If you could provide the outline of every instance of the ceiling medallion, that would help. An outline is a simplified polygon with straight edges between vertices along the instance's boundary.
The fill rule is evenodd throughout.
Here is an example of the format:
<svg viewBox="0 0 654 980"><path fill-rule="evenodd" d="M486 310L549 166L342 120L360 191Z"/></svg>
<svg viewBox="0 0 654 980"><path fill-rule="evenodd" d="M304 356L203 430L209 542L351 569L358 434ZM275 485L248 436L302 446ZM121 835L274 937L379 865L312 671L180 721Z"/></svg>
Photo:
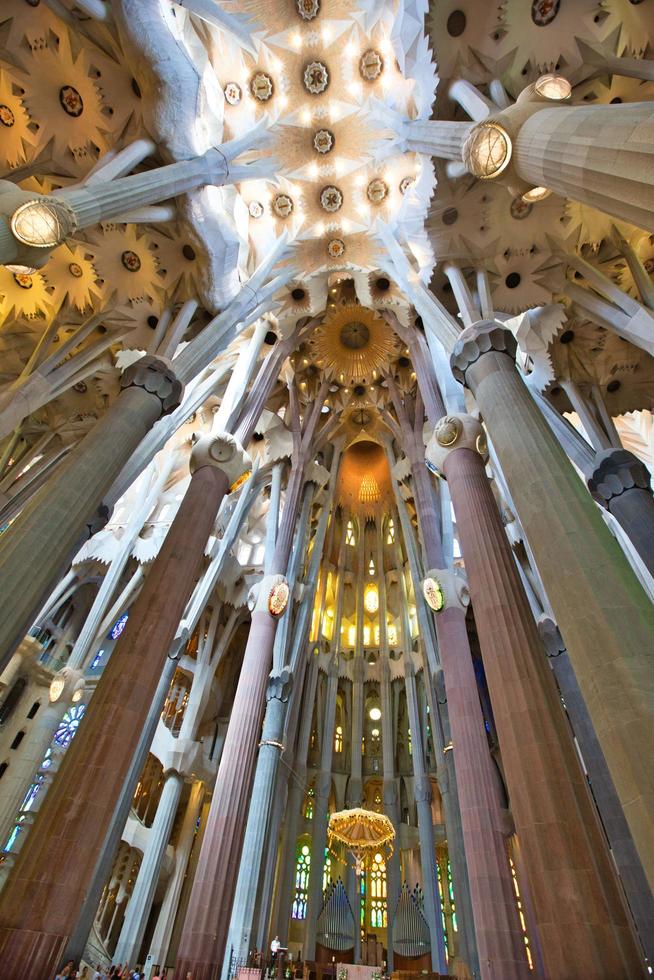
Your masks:
<svg viewBox="0 0 654 980"><path fill-rule="evenodd" d="M60 88L59 97L60 103L65 112L72 117L77 117L81 116L84 107L82 98L78 91L72 86L66 85Z"/></svg>
<svg viewBox="0 0 654 980"><path fill-rule="evenodd" d="M73 385L73 390L77 392L82 394L86 393L88 389L86 383L81 381Z"/></svg>
<svg viewBox="0 0 654 980"><path fill-rule="evenodd" d="M250 87L253 97L261 102L265 102L269 100L273 94L274 88L273 81L270 75L262 71L258 71L253 76L250 83Z"/></svg>
<svg viewBox="0 0 654 980"><path fill-rule="evenodd" d="M262 217L264 213L264 209L262 204L258 201L254 200L248 204L248 212L250 216L254 219L258 219Z"/></svg>
<svg viewBox="0 0 654 980"><path fill-rule="evenodd" d="M121 256L121 261L125 269L131 272L136 272L140 270L141 266L141 260L137 253L132 250L124 250Z"/></svg>
<svg viewBox="0 0 654 980"><path fill-rule="evenodd" d="M539 77L534 85L534 90L536 94L551 101L564 101L570 97L572 92L572 87L569 81L565 78L552 72Z"/></svg>
<svg viewBox="0 0 654 980"><path fill-rule="evenodd" d="M404 195L415 182L415 177L406 175L400 182L399 189L401 194Z"/></svg>
<svg viewBox="0 0 654 980"><path fill-rule="evenodd" d="M360 321L354 320L347 323L341 328L340 335L340 340L344 347L350 350L359 350L367 346L370 339L370 331L367 325Z"/></svg>
<svg viewBox="0 0 654 980"><path fill-rule="evenodd" d="M310 94L317 95L325 91L329 83L329 73L327 68L322 62L314 61L305 66L303 77L304 86Z"/></svg>
<svg viewBox="0 0 654 980"><path fill-rule="evenodd" d="M360 74L363 79L370 82L375 81L382 73L384 65L383 59L380 53L374 49L367 49L360 58L359 68Z"/></svg>
<svg viewBox="0 0 654 980"><path fill-rule="evenodd" d="M531 11L532 21L538 26L546 26L552 22L558 14L561 0L532 0Z"/></svg>
<svg viewBox="0 0 654 980"><path fill-rule="evenodd" d="M321 154L327 154L333 149L335 141L334 135L330 130L324 129L320 129L314 134L313 141L313 145L316 151Z"/></svg>
<svg viewBox="0 0 654 980"><path fill-rule="evenodd" d="M281 616L286 608L290 594L289 585L284 581L280 581L272 587L269 594L268 603L269 614L275 617Z"/></svg>
<svg viewBox="0 0 654 980"><path fill-rule="evenodd" d="M517 220L521 220L527 218L533 209L533 205L523 200L522 196L520 194L511 201L510 208L511 217Z"/></svg>
<svg viewBox="0 0 654 980"><path fill-rule="evenodd" d="M229 105L236 105L241 101L242 95L241 87L235 82L232 81L225 84L224 91L225 98Z"/></svg>
<svg viewBox="0 0 654 980"><path fill-rule="evenodd" d="M376 204L380 204L386 197L388 193L388 186L384 180L380 178L375 178L368 183L367 192L367 197L370 202Z"/></svg>
<svg viewBox="0 0 654 980"><path fill-rule="evenodd" d="M33 283L32 276L28 274L22 273L14 273L13 276L14 280L21 288L26 289L32 289Z"/></svg>
<svg viewBox="0 0 654 980"><path fill-rule="evenodd" d="M327 185L322 190L320 196L320 203L323 209L330 213L335 213L342 207L343 201L343 196L341 191L335 185Z"/></svg>
<svg viewBox="0 0 654 980"><path fill-rule="evenodd" d="M433 611L438 612L443 610L445 603L445 597L440 583L435 578L427 577L423 583L423 594L426 601L429 606Z"/></svg>
<svg viewBox="0 0 654 980"><path fill-rule="evenodd" d="M0 104L0 123L6 127L9 128L13 126L15 122L15 117L13 112L6 104Z"/></svg>
<svg viewBox="0 0 654 980"><path fill-rule="evenodd" d="M276 196L273 201L273 210L276 215L281 218L285 218L289 217L293 210L293 201L289 195L281 193Z"/></svg>
<svg viewBox="0 0 654 980"><path fill-rule="evenodd" d="M83 275L83 270L80 264L76 262L71 262L68 267L69 272L73 277L77 278L81 278Z"/></svg>
<svg viewBox="0 0 654 980"><path fill-rule="evenodd" d="M345 252L345 243L340 239L331 239L327 246L327 251L330 258L334 259L341 258Z"/></svg>
<svg viewBox="0 0 654 980"><path fill-rule="evenodd" d="M320 0L296 0L296 4L298 13L303 20L310 21L316 18L320 10Z"/></svg>

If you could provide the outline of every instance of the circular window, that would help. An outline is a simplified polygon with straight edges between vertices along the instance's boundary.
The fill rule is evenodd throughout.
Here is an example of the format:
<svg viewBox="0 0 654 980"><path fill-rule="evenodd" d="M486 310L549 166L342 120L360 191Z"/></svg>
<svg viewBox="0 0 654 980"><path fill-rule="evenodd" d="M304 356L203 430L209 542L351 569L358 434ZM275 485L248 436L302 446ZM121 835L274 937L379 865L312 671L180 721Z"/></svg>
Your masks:
<svg viewBox="0 0 654 980"><path fill-rule="evenodd" d="M610 381L607 385L607 392L612 393L616 392L620 389L621 385L620 381L616 379Z"/></svg>
<svg viewBox="0 0 654 980"><path fill-rule="evenodd" d="M297 287L292 290L291 294L292 298L296 301L300 301L304 299L306 294L304 289Z"/></svg>
<svg viewBox="0 0 654 980"><path fill-rule="evenodd" d="M559 339L561 344L567 344L571 342L574 338L574 331L570 330L565 330L561 335Z"/></svg>
<svg viewBox="0 0 654 980"><path fill-rule="evenodd" d="M498 176L509 164L511 157L511 144L509 136L502 127L494 123L481 123L474 128L463 145L463 159L468 170L475 176L481 179L490 179Z"/></svg>
<svg viewBox="0 0 654 980"><path fill-rule="evenodd" d="M445 209L442 215L442 223L447 226L453 225L458 219L458 210L453 207Z"/></svg>
<svg viewBox="0 0 654 980"><path fill-rule="evenodd" d="M462 35L466 28L467 24L467 19L465 13L461 10L454 10L449 16L446 23L446 27L448 34L452 37L458 37Z"/></svg>
<svg viewBox="0 0 654 980"><path fill-rule="evenodd" d="M505 285L510 289L515 289L520 285L521 279L520 274L513 272L508 274L505 280Z"/></svg>

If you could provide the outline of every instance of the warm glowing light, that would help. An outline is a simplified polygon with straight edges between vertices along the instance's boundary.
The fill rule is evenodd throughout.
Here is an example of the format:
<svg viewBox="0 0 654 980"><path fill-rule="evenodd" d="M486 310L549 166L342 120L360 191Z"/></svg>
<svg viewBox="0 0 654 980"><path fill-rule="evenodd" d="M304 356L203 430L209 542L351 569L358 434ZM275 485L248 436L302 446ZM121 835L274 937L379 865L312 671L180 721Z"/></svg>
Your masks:
<svg viewBox="0 0 654 980"><path fill-rule="evenodd" d="M49 699L51 703L57 702L63 693L65 685L65 678L60 676L55 676L51 682L49 690Z"/></svg>
<svg viewBox="0 0 654 980"><path fill-rule="evenodd" d="M322 27L322 38L324 43L329 43L332 38L332 34L331 29L327 26Z"/></svg>
<svg viewBox="0 0 654 980"><path fill-rule="evenodd" d="M369 714L369 718L373 721L378 721L381 719L382 715L381 709L377 706L370 708Z"/></svg>
<svg viewBox="0 0 654 980"><path fill-rule="evenodd" d="M281 108L286 108L288 105L288 97L284 94L280 96L279 100L279 104Z"/></svg>
<svg viewBox="0 0 654 980"><path fill-rule="evenodd" d="M371 635L370 628L368 625L364 625L363 632L363 640L364 646L370 646Z"/></svg>
<svg viewBox="0 0 654 980"><path fill-rule="evenodd" d="M349 41L345 48L345 52L347 56L352 57L356 53L357 49L357 45L353 41Z"/></svg>
<svg viewBox="0 0 654 980"><path fill-rule="evenodd" d="M356 642L356 628L353 624L348 629L348 646L354 646Z"/></svg>
<svg viewBox="0 0 654 980"><path fill-rule="evenodd" d="M304 109L301 114L301 120L303 124L308 125L311 123L312 115L309 109Z"/></svg>
<svg viewBox="0 0 654 980"><path fill-rule="evenodd" d="M472 131L463 145L463 161L470 172L475 176L481 179L490 179L496 177L505 170L511 160L512 146L509 135L502 127L495 123L480 123Z"/></svg>
<svg viewBox="0 0 654 980"><path fill-rule="evenodd" d="M395 624L390 623L387 627L387 636L388 642L390 646L395 646L397 643L397 630Z"/></svg>
<svg viewBox="0 0 654 980"><path fill-rule="evenodd" d="M75 230L76 224L75 217L71 209L62 201L43 198L25 203L16 209L11 218L11 229L16 239L29 246L40 248L51 248L57 246Z"/></svg>
<svg viewBox="0 0 654 980"><path fill-rule="evenodd" d="M84 693L83 688L78 688L73 694L71 699L73 703L78 703L82 698Z"/></svg>
<svg viewBox="0 0 654 980"><path fill-rule="evenodd" d="M379 606L379 599L378 590L376 584L372 583L366 587L364 595L364 606L367 612L374 615L378 610Z"/></svg>
<svg viewBox="0 0 654 980"><path fill-rule="evenodd" d="M309 172L310 176L314 179L318 177L319 171L318 165L315 162L309 165Z"/></svg>
<svg viewBox="0 0 654 980"><path fill-rule="evenodd" d="M549 188L539 186L531 189L522 195L522 200L527 203L533 203L541 201L550 196L552 192Z"/></svg>
<svg viewBox="0 0 654 980"><path fill-rule="evenodd" d="M291 37L291 45L297 49L301 48L302 40L301 35L298 33L294 33Z"/></svg>
<svg viewBox="0 0 654 980"><path fill-rule="evenodd" d="M572 89L570 82L562 76L551 74L545 74L535 81L534 89L537 94L552 101L562 101L570 97Z"/></svg>

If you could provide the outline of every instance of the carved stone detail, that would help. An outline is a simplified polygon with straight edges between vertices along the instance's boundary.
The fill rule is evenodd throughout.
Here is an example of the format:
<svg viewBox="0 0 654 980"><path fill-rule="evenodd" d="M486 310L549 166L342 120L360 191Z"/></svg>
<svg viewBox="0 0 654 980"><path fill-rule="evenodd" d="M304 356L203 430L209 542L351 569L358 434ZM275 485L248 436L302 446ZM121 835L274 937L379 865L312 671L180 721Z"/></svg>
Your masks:
<svg viewBox="0 0 654 980"><path fill-rule="evenodd" d="M163 359L149 355L145 355L127 367L121 377L121 388L140 387L159 398L162 408L162 415L170 414L180 405L183 392L183 384L179 381L170 365Z"/></svg>
<svg viewBox="0 0 654 980"><path fill-rule="evenodd" d="M423 583L423 590L426 586L426 583L431 582L435 583L442 599L442 605L433 611L440 612L450 608L466 609L470 602L470 597L466 580L462 574L456 573L449 569L430 569L426 574Z"/></svg>
<svg viewBox="0 0 654 980"><path fill-rule="evenodd" d="M268 683L266 695L266 700L269 701L275 699L283 702L287 702L291 691L293 680L292 672L287 665L277 672L271 672Z"/></svg>
<svg viewBox="0 0 654 980"><path fill-rule="evenodd" d="M204 466L212 466L221 470L227 477L230 487L245 473L251 470L251 459L234 436L227 432L200 436L193 445L189 466L192 473Z"/></svg>
<svg viewBox="0 0 654 980"><path fill-rule="evenodd" d="M462 332L452 352L450 363L454 377L463 385L467 385L466 374L469 368L485 354L493 351L505 354L514 360L517 347L516 341L512 334L497 320L483 320L472 325Z"/></svg>
<svg viewBox="0 0 654 980"><path fill-rule="evenodd" d="M451 452L458 449L465 448L485 455L486 445L483 429L480 422L472 416L464 413L458 413L443 417L436 424L433 434L428 442L425 454L427 465L431 471L442 475L445 462Z"/></svg>
<svg viewBox="0 0 654 980"><path fill-rule="evenodd" d="M610 510L611 500L625 492L634 489L644 490L651 493L650 476L646 467L634 454L623 448L612 448L597 454L595 460L595 468L588 482L589 489L594 499L602 506Z"/></svg>

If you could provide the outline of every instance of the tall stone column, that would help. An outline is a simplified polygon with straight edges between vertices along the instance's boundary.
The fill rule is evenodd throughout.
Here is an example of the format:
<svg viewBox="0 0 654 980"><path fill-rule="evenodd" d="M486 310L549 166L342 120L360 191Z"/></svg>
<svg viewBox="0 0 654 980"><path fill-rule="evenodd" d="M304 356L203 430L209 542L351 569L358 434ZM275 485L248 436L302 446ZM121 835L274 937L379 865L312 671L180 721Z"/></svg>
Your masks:
<svg viewBox="0 0 654 980"><path fill-rule="evenodd" d="M0 948L12 959L16 980L52 973L73 929L93 873L143 726L145 708L152 703L165 660L199 571L207 541L224 494L245 466L245 455L230 435L199 440L191 457L192 479L161 549L132 608L128 625L116 646L84 718L80 734L69 747L59 773L45 801L0 900Z"/></svg>
<svg viewBox="0 0 654 980"><path fill-rule="evenodd" d="M363 735L364 711L364 670L363 649L357 649L353 666L351 743L351 764L346 796L347 806L352 808L361 806L363 793L362 768L362 754L361 750ZM358 925L357 911L360 904L359 881L350 863L347 876L348 896ZM357 633L360 623L363 627L363 580L359 590L362 596L357 595ZM355 928L354 963L358 963L360 959L360 945L361 933L360 928ZM362 546L360 560L364 558Z"/></svg>
<svg viewBox="0 0 654 980"><path fill-rule="evenodd" d="M485 980L499 974L504 978L525 976L528 969L513 891L505 843L498 790L485 732L465 620L465 608L469 602L464 582L443 568L443 551L438 529L437 501L424 460L424 451L406 438L409 432L405 430L405 448L411 462L415 500L426 563L433 566L426 574L423 592L432 608L440 610L435 625L448 702L447 715L452 736L454 771L468 878L481 975ZM438 604L428 598L428 584L435 579L443 585Z"/></svg>
<svg viewBox="0 0 654 980"><path fill-rule="evenodd" d="M539 616L538 628L581 753L593 796L599 812L637 930L647 958L651 963L654 959L654 897L647 881L624 814L575 677L563 640L556 624L548 616Z"/></svg>
<svg viewBox="0 0 654 980"><path fill-rule="evenodd" d="M219 768L208 820L179 946L177 975L183 977L190 971L197 980L212 980L219 976L224 958L239 861L246 827L249 797L253 779L264 708L267 679L271 665L278 618L286 609L290 591L284 575L287 570L304 479L304 471L326 391L326 383L306 413L302 424L295 388L288 388L293 430L293 447L284 508L271 567L272 574L266 575L250 593L251 624Z"/></svg>
<svg viewBox="0 0 654 980"><path fill-rule="evenodd" d="M325 701L325 716L322 734L320 768L315 780L315 787L311 850L311 855L304 950L304 959L315 960L316 931L317 919L321 908L324 854L327 843L327 831L329 819L328 807L332 778L332 764L337 693L338 687L338 663L335 658L330 664Z"/></svg>
<svg viewBox="0 0 654 980"><path fill-rule="evenodd" d="M306 790L306 766L311 730L318 677L318 659L312 654L306 683L304 704L293 768L296 776L289 789L282 853L283 862L280 869L280 879L277 926L277 933L283 946L287 945L296 869L296 850L301 809Z"/></svg>
<svg viewBox="0 0 654 980"><path fill-rule="evenodd" d="M425 915L429 928L431 944L431 960L432 968L435 972L447 974L447 964L438 889L433 821L431 803L432 797L430 781L426 769L423 749L422 732L418 708L414 665L407 652L405 652L405 682L409 720L412 738L412 758L414 777L414 790L417 808L420 845L420 851L425 907Z"/></svg>
<svg viewBox="0 0 654 980"><path fill-rule="evenodd" d="M500 464L568 650L569 656L651 886L654 881L654 756L650 750L654 705L654 667L650 653L654 636L654 608L639 585L625 557L539 411L514 366L515 340L497 321L483 321L463 333L451 359L455 375L472 389L489 431Z"/></svg>
<svg viewBox="0 0 654 980"><path fill-rule="evenodd" d="M140 962L139 955L149 917L162 863L176 814L185 778L174 769L169 769L164 775L164 784L136 880L129 901L120 934L113 957L117 962L128 963Z"/></svg>
<svg viewBox="0 0 654 980"><path fill-rule="evenodd" d="M650 473L645 465L628 450L621 448L612 448L599 453L595 456L595 468L587 483L594 499L615 517L627 534L650 573L654 576L654 498L652 494Z"/></svg>
<svg viewBox="0 0 654 980"><path fill-rule="evenodd" d="M394 917L401 886L401 875L399 845L398 841L401 820L397 779L395 771L395 733L390 666L386 657L380 663L381 682L380 687L383 770L383 789L384 809L396 832L396 845L387 864L387 972L392 974L394 961L393 942Z"/></svg>
<svg viewBox="0 0 654 980"><path fill-rule="evenodd" d="M485 472L484 463L476 448L480 444L480 426L468 416L447 416L436 429L427 451L432 466L442 469L448 481L467 570L478 633L516 829L522 848L547 974L553 980L573 977L612 978L640 976L641 965L616 882L613 868L560 703L558 692L543 656L541 643ZM436 594L443 589L435 575L431 584ZM563 893L567 897L564 915L560 903Z"/></svg>
<svg viewBox="0 0 654 980"><path fill-rule="evenodd" d="M80 536L87 522L102 503L103 496L116 478L125 462L157 419L173 410L181 401L182 387L168 363L146 355L126 369L121 378L121 392L104 415L24 509L0 539L0 593L4 598L0 608L0 669L6 666L15 648L29 628L57 577L80 543Z"/></svg>
<svg viewBox="0 0 654 980"><path fill-rule="evenodd" d="M205 792L205 788L202 782L196 781L192 786L175 851L175 860L173 872L168 883L152 938L148 955L146 959L146 965L165 964L187 869L189 858L197 830L197 824Z"/></svg>

